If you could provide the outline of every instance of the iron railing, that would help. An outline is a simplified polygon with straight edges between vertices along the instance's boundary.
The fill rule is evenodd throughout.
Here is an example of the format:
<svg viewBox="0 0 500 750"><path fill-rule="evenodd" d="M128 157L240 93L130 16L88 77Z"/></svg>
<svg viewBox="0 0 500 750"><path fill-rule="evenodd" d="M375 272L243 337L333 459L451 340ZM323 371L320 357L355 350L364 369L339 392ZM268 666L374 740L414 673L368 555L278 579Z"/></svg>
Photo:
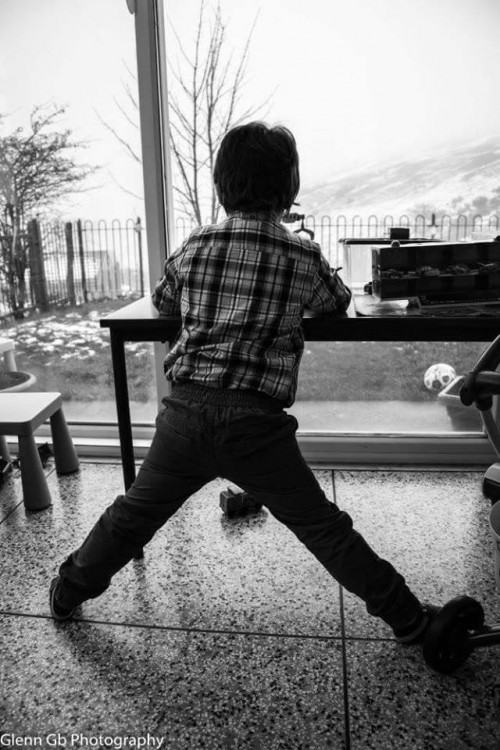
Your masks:
<svg viewBox="0 0 500 750"><path fill-rule="evenodd" d="M8 238L1 238L4 251L0 268L0 317L14 314L36 307L46 308L60 304L78 304L99 299L111 299L132 294L143 296L146 286L144 226L139 218L127 220L123 223L117 220L110 221L42 222L33 219L19 237L15 253L7 254ZM23 265L19 261L21 254L24 259Z"/></svg>
<svg viewBox="0 0 500 750"><path fill-rule="evenodd" d="M314 232L314 238L320 245L331 266L337 267L342 264L342 240L348 238L387 238L391 227L407 227L410 231L410 237L432 239L454 242L470 240L477 234L481 233L492 238L500 234L500 219L498 215L486 217L479 215L463 215L451 216L447 214L438 215L433 213L429 215L418 214L413 216L405 215L364 216L358 215L315 216L305 214L304 226ZM182 239L197 226L188 219L178 218L176 222L176 244L179 245ZM296 231L301 227L298 221L296 225L288 225L289 230Z"/></svg>
<svg viewBox="0 0 500 750"><path fill-rule="evenodd" d="M144 226L139 218L120 221L32 222L18 238L16 253L9 252L9 238L0 237L0 318L18 314L31 308L46 309L59 304L78 304L99 299L111 299L129 295L143 296L148 290L147 257ZM368 216L352 215L321 216L305 215L304 226L312 230L331 266L342 266L342 240L348 238L388 238L390 228L396 226L409 227L410 237L452 241L461 241L473 239L482 233L484 238L497 236L500 232L500 216L430 214L413 216L403 215ZM192 221L178 216L175 226L175 243L177 248L196 225ZM297 231L300 227L299 223L287 225L291 231Z"/></svg>

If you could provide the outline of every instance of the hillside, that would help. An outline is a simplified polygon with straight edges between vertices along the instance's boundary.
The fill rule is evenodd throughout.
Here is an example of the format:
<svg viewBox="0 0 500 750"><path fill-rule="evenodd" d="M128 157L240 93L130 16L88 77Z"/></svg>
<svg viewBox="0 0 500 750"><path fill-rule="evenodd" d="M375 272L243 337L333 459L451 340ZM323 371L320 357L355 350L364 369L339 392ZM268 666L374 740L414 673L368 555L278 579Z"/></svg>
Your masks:
<svg viewBox="0 0 500 750"><path fill-rule="evenodd" d="M360 169L302 190L300 196L301 204L306 214L333 215L338 213L363 215L389 213L413 215L420 212L457 215L463 213L473 215L500 214L500 137L467 144L420 158L412 159Z"/></svg>

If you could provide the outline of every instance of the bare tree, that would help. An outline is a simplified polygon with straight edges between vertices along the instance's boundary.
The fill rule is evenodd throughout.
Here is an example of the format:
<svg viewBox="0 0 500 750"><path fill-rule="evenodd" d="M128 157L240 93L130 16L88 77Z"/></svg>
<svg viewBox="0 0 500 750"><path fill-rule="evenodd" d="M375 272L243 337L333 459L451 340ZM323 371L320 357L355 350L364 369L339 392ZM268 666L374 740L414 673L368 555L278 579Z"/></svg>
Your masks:
<svg viewBox="0 0 500 750"><path fill-rule="evenodd" d="M11 309L15 312L23 309L26 297L25 273L28 263L28 257L25 230L28 218L47 208L69 193L81 191L83 181L96 169L83 165L77 165L72 152L83 144L71 142L71 130L54 131L53 128L60 116L65 112L64 108L35 107L31 113L29 131L20 126L5 136L0 133L0 272L7 284ZM6 117L0 114L0 129L4 129Z"/></svg>
<svg viewBox="0 0 500 750"><path fill-rule="evenodd" d="M113 126L100 115L98 111L94 110L104 127L111 133L134 163L141 169L142 163L140 144L139 105L137 93L138 86L137 77L125 62L126 79L122 81L121 98L113 96L113 100L120 113L122 120L118 127ZM111 171L112 180L127 194L139 200L143 200L143 195L123 185ZM137 184L141 184L140 178Z"/></svg>
<svg viewBox="0 0 500 750"><path fill-rule="evenodd" d="M178 54L175 62L168 56L169 89L168 98L170 126L169 138L173 157L174 189L177 210L196 224L201 224L206 220L216 223L220 209L212 180L216 152L223 136L229 128L263 113L270 97L258 106L242 107L241 101L246 80L246 73L251 41L257 19L253 22L244 46L236 58L228 45L227 25L222 17L220 5L207 11L205 0L201 0L199 15L191 48L187 47L171 24L172 32L176 41ZM130 83L124 85L123 104L115 99L115 103L128 124L138 128L138 104ZM136 162L141 163L139 149L133 145L130 137L124 137L122 128L113 127L101 118L103 123ZM129 79L133 77L128 68Z"/></svg>
<svg viewBox="0 0 500 750"><path fill-rule="evenodd" d="M253 23L239 57L235 60L227 44L227 26L222 17L220 3L212 12L211 18L207 19L205 4L202 0L192 51L188 51L173 28L182 63L174 66L169 59L169 71L171 80L169 100L170 116L170 141L178 178L173 185L182 211L199 225L207 218L214 223L218 220L219 207L212 178L216 153L221 140L228 129L262 112L270 98L257 107L242 108L241 100L246 78L246 70L251 40L257 18Z"/></svg>

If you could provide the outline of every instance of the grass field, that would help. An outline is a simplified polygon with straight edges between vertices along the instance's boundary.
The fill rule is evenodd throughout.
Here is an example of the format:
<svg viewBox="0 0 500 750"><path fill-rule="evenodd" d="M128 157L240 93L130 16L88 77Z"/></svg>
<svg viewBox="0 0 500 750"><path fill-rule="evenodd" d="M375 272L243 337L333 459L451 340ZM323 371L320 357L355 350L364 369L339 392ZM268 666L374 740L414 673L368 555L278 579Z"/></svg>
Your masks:
<svg viewBox="0 0 500 750"><path fill-rule="evenodd" d="M301 367L298 396L299 400L396 400L419 401L436 399L436 394L427 391L422 381L425 371L432 363L444 362L453 366L459 375L469 371L486 344L458 342L442 343L410 342L307 342ZM0 335L16 342L16 357L18 369L33 373L37 378L37 387L41 390L59 390L66 400L90 401L114 399L114 391L108 330L100 328L98 319L131 301L121 299L90 304L60 310L0 326ZM156 399L151 343L135 342L126 345L128 378L131 400L146 401Z"/></svg>
<svg viewBox="0 0 500 750"><path fill-rule="evenodd" d="M431 364L443 362L452 365L459 375L471 369L486 344L459 342L307 342L301 368L298 397L302 399L355 400L390 400L417 401L434 400L437 392L428 392L423 381L425 372Z"/></svg>
<svg viewBox="0 0 500 750"><path fill-rule="evenodd" d="M30 372L37 377L37 387L41 390L59 390L65 400L92 401L114 399L114 390L108 330L100 327L99 319L114 310L124 306L129 300L120 299L61 309L4 325L0 329L0 336L12 339L16 345L16 361L18 369ZM140 401L156 398L156 389L153 381L152 344L138 342L127 344L127 366L131 399Z"/></svg>

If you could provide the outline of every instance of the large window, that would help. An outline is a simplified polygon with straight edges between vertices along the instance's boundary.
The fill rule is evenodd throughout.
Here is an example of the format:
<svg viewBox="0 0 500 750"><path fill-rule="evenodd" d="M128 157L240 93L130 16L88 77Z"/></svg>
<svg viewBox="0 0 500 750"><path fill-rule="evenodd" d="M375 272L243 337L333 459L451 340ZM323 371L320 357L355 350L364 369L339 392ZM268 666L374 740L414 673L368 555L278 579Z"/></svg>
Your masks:
<svg viewBox="0 0 500 750"><path fill-rule="evenodd" d="M155 0L88 0L76 4L61 0L3 0L0 34L0 144L8 159L1 166L0 336L15 339L18 367L36 374L40 388L61 390L69 422L114 422L116 418L108 338L97 322L102 315L150 291L168 249L173 250L195 225L224 218L211 192L211 169L218 142L229 125L251 118L286 124L296 135L301 161L300 212L332 264L346 274L346 238L387 238L391 226L408 226L413 237L460 240L499 233L500 213L498 175L500 110L493 95L500 85L500 53L495 37L500 11L490 0L418 0L353 0L341 3L324 0L232 3L228 0L183 3ZM479 416L426 384L424 375L431 364L445 363L459 375L467 371L484 344L306 343L296 406L303 434L394 433L432 435L481 431ZM59 192L42 191L40 201L21 206L8 166L13 153L37 135L41 144L58 137L70 174ZM162 350L149 344L126 345L133 421L151 425L157 409ZM369 263L364 255L354 269L362 286ZM300 220L288 228L300 231Z"/></svg>
<svg viewBox="0 0 500 750"><path fill-rule="evenodd" d="M491 94L500 85L500 54L493 38L500 16L498 6L488 0L431 2L354 0L348 3L312 0L308 4L275 0L237 5L226 0L205 6L166 3L175 211L177 244L196 223L221 220L224 214L211 194L210 169L217 144L227 124L254 118L284 124L295 133L300 153L302 186L297 211L305 216L305 227L313 230L332 266L342 266L345 278L350 254L355 255L351 269L358 292L371 277L371 247L342 242L347 239L387 239L391 226L409 227L412 238L467 240L481 231L492 237L500 231L500 187L497 180L500 110ZM458 397L439 395L450 374L462 375L476 359L484 344L372 343L334 343L307 343L301 370L298 398L294 408L303 432L401 432L415 433L476 432L482 429L478 412L461 406ZM447 376L428 387L424 375L432 364L448 364ZM289 226L291 231L300 230L299 222Z"/></svg>

